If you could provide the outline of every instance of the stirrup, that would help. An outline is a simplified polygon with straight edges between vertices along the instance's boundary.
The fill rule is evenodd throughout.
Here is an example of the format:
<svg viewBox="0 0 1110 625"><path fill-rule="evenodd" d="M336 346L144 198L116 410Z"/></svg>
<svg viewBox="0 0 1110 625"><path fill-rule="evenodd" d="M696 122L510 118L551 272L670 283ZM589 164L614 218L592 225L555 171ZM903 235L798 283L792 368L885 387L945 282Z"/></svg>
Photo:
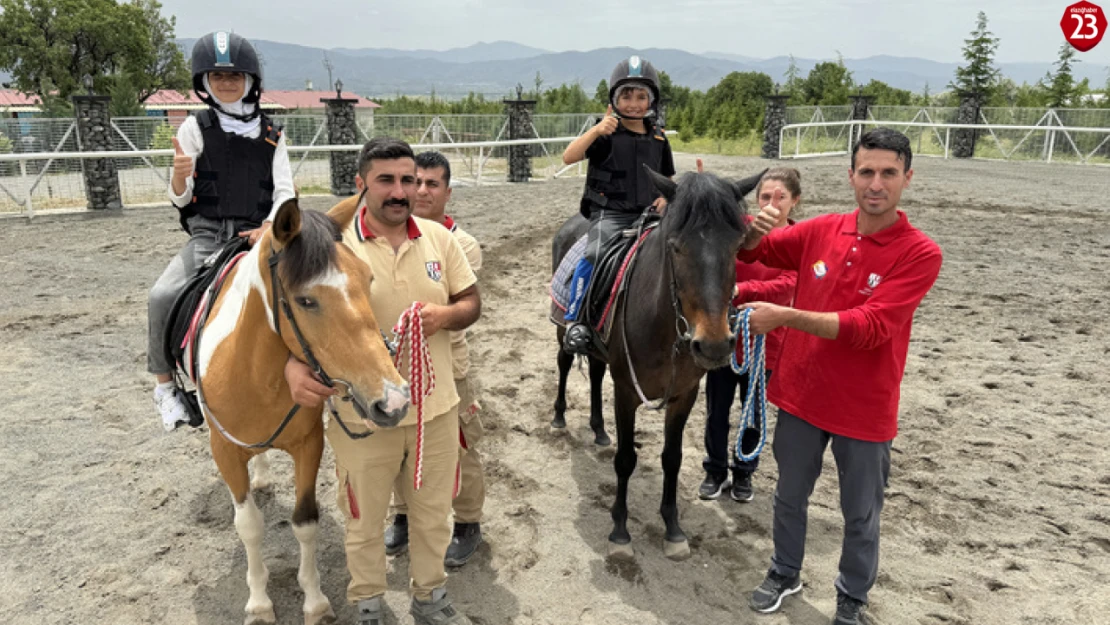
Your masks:
<svg viewBox="0 0 1110 625"><path fill-rule="evenodd" d="M564 351L577 355L587 355L593 342L592 335L592 331L588 324L580 322L576 322L568 327L564 337L563 346Z"/></svg>

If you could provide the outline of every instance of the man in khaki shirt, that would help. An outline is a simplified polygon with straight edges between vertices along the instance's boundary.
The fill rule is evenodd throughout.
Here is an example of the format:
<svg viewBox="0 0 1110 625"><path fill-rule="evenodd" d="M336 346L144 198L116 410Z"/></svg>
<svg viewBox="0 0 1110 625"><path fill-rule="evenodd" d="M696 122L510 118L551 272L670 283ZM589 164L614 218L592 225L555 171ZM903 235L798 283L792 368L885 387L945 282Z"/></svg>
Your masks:
<svg viewBox="0 0 1110 625"><path fill-rule="evenodd" d="M479 415L480 405L476 398L475 387L469 376L469 350L465 331L451 332L454 379L459 396L460 444L460 479L459 490L453 503L454 521L453 537L445 558L445 565L460 568L474 555L482 540L480 523L485 496L484 468L477 445L482 436L482 425ZM441 152L429 151L416 155L417 185L413 211L416 216L438 222L448 229L462 246L471 269L476 272L481 268L482 254L477 240L461 228L445 211L451 196L450 179L450 163ZM408 519L402 486L399 481L394 490L394 521L385 533L385 548L388 555L400 554L408 545Z"/></svg>
<svg viewBox="0 0 1110 625"><path fill-rule="evenodd" d="M422 302L421 317L435 375L435 389L424 400L423 446L419 471L423 487L415 489L419 437L415 406L397 428L378 430L367 438L353 439L334 426L326 432L336 458L338 504L346 519L346 552L351 579L347 599L358 604L358 625L384 625L382 597L387 588L384 528L393 486L398 477L408 506L410 541L411 612L416 624L470 624L468 618L454 608L446 595L444 559L452 534L449 518L459 456L459 397L454 383L451 335L472 325L481 314L475 276L458 241L440 224L413 216L411 205L416 189L416 169L412 150L406 143L390 138L374 138L360 152L357 185L362 195L343 201L330 211L334 217L355 215L343 232L343 241L369 264L372 272L371 305L381 327L389 329L414 302ZM318 382L304 364L292 359L285 370L295 400L303 404L321 401L334 391ZM410 383L407 350L399 371Z"/></svg>

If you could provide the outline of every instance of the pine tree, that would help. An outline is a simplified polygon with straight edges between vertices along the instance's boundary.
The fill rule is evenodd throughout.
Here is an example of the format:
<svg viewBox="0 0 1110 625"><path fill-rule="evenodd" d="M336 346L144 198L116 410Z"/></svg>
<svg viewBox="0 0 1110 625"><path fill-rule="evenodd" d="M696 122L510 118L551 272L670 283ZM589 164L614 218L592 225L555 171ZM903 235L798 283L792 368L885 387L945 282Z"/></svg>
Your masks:
<svg viewBox="0 0 1110 625"><path fill-rule="evenodd" d="M800 74L800 70L797 64L794 56L790 53L788 68L784 74L785 84L785 95L787 95L792 99L799 93L801 86L802 79Z"/></svg>
<svg viewBox="0 0 1110 625"><path fill-rule="evenodd" d="M1053 65L1057 68L1046 85L1050 95L1048 106L1054 108L1064 107L1071 104L1076 95L1076 86L1072 72L1072 64L1080 62L1075 57L1077 52L1070 44L1065 41L1060 48L1058 60Z"/></svg>
<svg viewBox="0 0 1110 625"><path fill-rule="evenodd" d="M1000 41L987 28L987 15L981 11L977 14L977 24L969 39L965 39L965 45L963 49L963 56L967 64L956 69L955 80L949 85L955 89L979 93L983 100L987 99L995 86L1000 72L994 65L994 57Z"/></svg>

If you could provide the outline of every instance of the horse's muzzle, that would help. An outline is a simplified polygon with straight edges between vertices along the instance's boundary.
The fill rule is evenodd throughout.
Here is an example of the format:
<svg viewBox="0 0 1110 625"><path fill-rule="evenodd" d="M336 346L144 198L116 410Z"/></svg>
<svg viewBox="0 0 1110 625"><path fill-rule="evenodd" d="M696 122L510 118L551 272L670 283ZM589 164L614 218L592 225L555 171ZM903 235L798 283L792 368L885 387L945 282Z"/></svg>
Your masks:
<svg viewBox="0 0 1110 625"><path fill-rule="evenodd" d="M736 342L735 336L724 340L713 341L696 339L692 340L690 346L692 356L696 364L703 369L710 370L730 365Z"/></svg>
<svg viewBox="0 0 1110 625"><path fill-rule="evenodd" d="M410 392L408 383L403 383L399 386L387 381L383 381L383 397L369 404L355 393L353 402L354 407L360 418L379 427L395 427L405 418L410 402Z"/></svg>

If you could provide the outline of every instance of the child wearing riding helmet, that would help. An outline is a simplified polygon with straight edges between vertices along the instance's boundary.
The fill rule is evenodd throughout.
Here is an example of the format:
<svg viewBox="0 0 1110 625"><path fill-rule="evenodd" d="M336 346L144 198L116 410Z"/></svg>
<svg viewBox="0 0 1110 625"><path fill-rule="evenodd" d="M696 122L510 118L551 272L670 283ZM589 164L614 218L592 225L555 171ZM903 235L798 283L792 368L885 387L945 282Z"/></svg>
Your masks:
<svg viewBox="0 0 1110 625"><path fill-rule="evenodd" d="M609 81L609 103L606 116L587 132L572 142L564 152L563 161L568 165L586 159L588 163L587 177L579 211L591 221L585 257L577 264L571 283L571 295L565 318L569 325L563 348L570 353L586 353L593 341L589 325L581 322L581 310L594 269L607 241L614 235L629 227L649 208L662 209L666 202L653 184L644 166L670 178L675 174L672 152L662 128L653 123L660 96L658 75L651 63L634 55L615 66Z"/></svg>
<svg viewBox="0 0 1110 625"><path fill-rule="evenodd" d="M184 120L173 141L175 154L168 196L179 212L180 222L190 238L150 290L148 305L148 369L157 378L154 397L166 432L189 420L173 381L174 363L167 361L163 351L163 336L173 304L183 287L208 257L237 235L253 244L264 234L281 204L296 196L287 151L280 125L261 112L262 73L259 58L250 42L238 34L218 31L199 38L193 48L191 60L194 92L209 107Z"/></svg>

